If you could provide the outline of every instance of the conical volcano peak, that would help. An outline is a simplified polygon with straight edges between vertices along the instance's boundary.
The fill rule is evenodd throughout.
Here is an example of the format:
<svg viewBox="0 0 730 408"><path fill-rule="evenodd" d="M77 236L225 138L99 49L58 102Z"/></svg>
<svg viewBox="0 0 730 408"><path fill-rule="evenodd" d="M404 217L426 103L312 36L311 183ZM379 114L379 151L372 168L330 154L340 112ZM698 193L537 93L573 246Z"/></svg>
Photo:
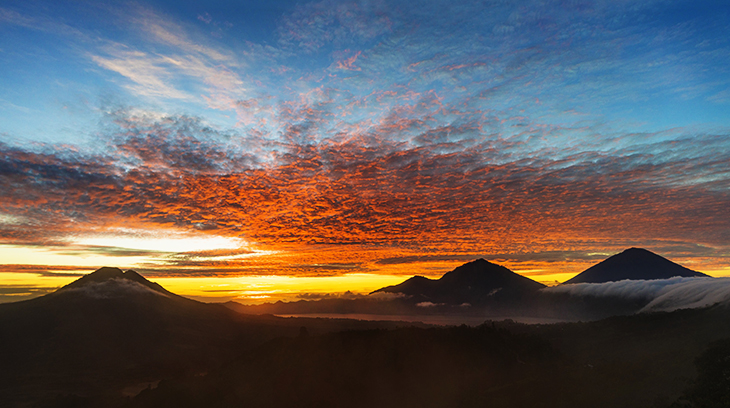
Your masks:
<svg viewBox="0 0 730 408"><path fill-rule="evenodd" d="M103 267L84 276L70 284L66 287L78 287L94 283L98 283L116 279L125 279L135 281L141 283L150 282L136 272L131 270L126 272L122 271L120 268L112 267Z"/></svg>
<svg viewBox="0 0 730 408"><path fill-rule="evenodd" d="M90 281L102 281L110 279L118 279L124 277L124 273L121 269L113 267L103 267L83 277Z"/></svg>
<svg viewBox="0 0 730 408"><path fill-rule="evenodd" d="M688 269L646 249L632 247L610 257L579 274L564 283L600 283L624 280L645 280L668 279L674 277L708 277L705 274Z"/></svg>
<svg viewBox="0 0 730 408"><path fill-rule="evenodd" d="M471 266L482 266L480 267L489 266L501 266L485 260L484 258L479 258L472 261L466 263L456 268L468 267Z"/></svg>
<svg viewBox="0 0 730 408"><path fill-rule="evenodd" d="M500 265L495 264L484 259L480 258L469 262L459 266L450 272L446 273L444 276L451 274L474 273L479 273L504 271L508 271L510 270Z"/></svg>
<svg viewBox="0 0 730 408"><path fill-rule="evenodd" d="M61 288L61 291L72 289L79 289L93 287L97 290L106 288L109 290L115 290L120 286L131 288L135 286L141 286L147 289L166 295L173 295L156 283L151 282L135 271L129 270L125 272L118 268L110 267L103 267Z"/></svg>
<svg viewBox="0 0 730 408"><path fill-rule="evenodd" d="M477 259L460 266L445 274L441 278L434 280L422 277L413 277L400 284L386 287L379 289L372 293L381 292L402 293L417 301L428 301L434 303L439 303L457 305L467 303L473 305L477 305L493 301L497 296L511 301L533 293L546 286L537 282L513 272L507 268L482 259Z"/></svg>
<svg viewBox="0 0 730 408"><path fill-rule="evenodd" d="M133 270L129 270L125 272L124 273L123 278L129 280L144 284L148 284L152 283L137 272Z"/></svg>
<svg viewBox="0 0 730 408"><path fill-rule="evenodd" d="M653 257L662 258L662 257L648 250L643 248L631 247L616 255L622 255L625 257L631 256L636 257Z"/></svg>
<svg viewBox="0 0 730 408"><path fill-rule="evenodd" d="M538 289L544 287L543 285L517 274L505 267L480 258L462 265L443 275L438 281L447 285L472 285L486 287L512 287L517 286Z"/></svg>
<svg viewBox="0 0 730 408"><path fill-rule="evenodd" d="M479 258L459 266L454 270L460 270L481 269L495 267L502 268L501 266L490 262L482 258Z"/></svg>

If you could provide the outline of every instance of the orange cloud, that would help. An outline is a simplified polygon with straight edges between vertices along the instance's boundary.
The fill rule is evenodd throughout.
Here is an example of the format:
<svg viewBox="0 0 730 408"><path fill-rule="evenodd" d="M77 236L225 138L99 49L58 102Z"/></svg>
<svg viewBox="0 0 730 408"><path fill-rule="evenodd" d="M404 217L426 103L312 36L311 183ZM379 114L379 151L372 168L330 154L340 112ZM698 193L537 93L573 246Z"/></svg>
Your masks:
<svg viewBox="0 0 730 408"><path fill-rule="evenodd" d="M231 253L205 254L167 258L167 265L182 271L276 270L299 274L337 274L349 269L397 274L404 269L398 262L382 263L383 258L445 256L452 258L419 262L443 270L474 256L502 256L507 264L537 273L547 270L579 271L588 261L568 257L593 252L616 252L628 246L646 246L672 254L718 261L726 258L730 219L724 216L730 199L723 177L707 177L724 170L724 156L655 162L652 155L635 153L625 155L586 151L551 159L547 154L530 159L507 152L524 142L469 138L478 129L472 124L431 126L425 118L411 119L405 114L388 117L376 127L378 133L355 133L336 138L317 139L309 133L323 114L317 110L291 107L290 115L312 119L290 126L285 142L249 141L274 159L264 162L255 155L223 145L219 136L192 118L165 118L153 123L121 121L118 133L111 135L111 154L93 156L70 151L32 152L0 145L5 160L0 171L0 187L4 193L0 213L8 214L0 224L0 239L7 244L34 245L68 245L66 238L86 231L142 225L196 230L201 233L242 237L258 249L282 251L266 259L221 259ZM394 140L391 135L422 128L410 142ZM418 102L438 106L438 99L427 98Z"/></svg>

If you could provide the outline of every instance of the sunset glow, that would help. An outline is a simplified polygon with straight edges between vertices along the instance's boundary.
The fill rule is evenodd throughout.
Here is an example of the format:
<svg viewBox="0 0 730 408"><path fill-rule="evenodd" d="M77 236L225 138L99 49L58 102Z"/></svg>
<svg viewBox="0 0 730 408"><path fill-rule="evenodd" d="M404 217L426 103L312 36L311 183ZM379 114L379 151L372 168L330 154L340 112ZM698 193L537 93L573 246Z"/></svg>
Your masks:
<svg viewBox="0 0 730 408"><path fill-rule="evenodd" d="M730 276L730 38L727 34L728 8L724 3L596 1L578 5L561 2L405 2L211 2L182 5L165 1L122 3L48 2L3 2L0 12L0 303L36 296L105 265L133 269L177 293L205 300L255 302L298 299L313 294L365 293L413 275L437 276L475 258L486 258L540 282L553 285L628 247L644 247L687 267L716 276Z"/></svg>

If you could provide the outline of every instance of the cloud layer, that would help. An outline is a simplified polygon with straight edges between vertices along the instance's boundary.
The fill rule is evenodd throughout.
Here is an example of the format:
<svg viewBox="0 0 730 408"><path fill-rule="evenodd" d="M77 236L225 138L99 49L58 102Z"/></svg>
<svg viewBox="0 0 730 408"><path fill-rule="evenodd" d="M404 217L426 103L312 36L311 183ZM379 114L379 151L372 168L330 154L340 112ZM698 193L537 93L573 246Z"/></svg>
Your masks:
<svg viewBox="0 0 730 408"><path fill-rule="evenodd" d="M142 122L116 118L103 155L54 150L39 153L1 145L0 187L5 192L0 209L6 216L0 226L4 243L32 245L63 244L66 236L87 230L144 225L197 230L203 233L242 237L263 247L274 248L278 245L407 245L454 253L512 253L524 250L556 251L568 244L590 249L589 241L665 240L725 247L730 226L723 215L730 200L723 165L729 161L726 136L695 134L652 145L652 153L629 149L612 152L573 152L558 160L537 156L530 160L503 160L504 152L511 148L512 141L482 136L468 143L442 142L420 145L392 141L376 132L343 136L340 140L278 144L248 140L250 148L270 151L273 158L270 162L226 145L229 135L223 135L188 117L168 117L159 121ZM680 158L672 154L677 148L686 153ZM441 128L424 132L448 132Z"/></svg>
<svg viewBox="0 0 730 408"><path fill-rule="evenodd" d="M35 77L73 83L86 101L89 88L113 89L100 103L70 103L65 95L47 94L48 99L64 100L64 119L74 106L94 118L94 125L38 136L26 126L40 118L6 114L0 144L0 244L54 247L61 251L152 257L171 269L216 272L229 268L326 274L377 270L427 261L441 268L474 256L500 257L540 274L548 262L590 262L592 253L611 253L634 245L666 250L661 254L716 266L730 257L730 132L726 112L729 56L723 8L708 11L684 2L593 2L577 4L552 1L422 2L417 8L390 1L341 2L283 3L276 13L215 13L216 7L186 17L178 10L131 5L95 10L102 19L77 19L74 4L50 7L47 15L33 7L0 8L0 22L9 34L0 46L23 55L24 44L11 42L12 38L31 38L59 63L27 65ZM124 229L165 229L244 239L252 245L238 252L181 254L76 244L79 237ZM246 256L258 250L279 251L278 260L269 263ZM116 21L122 32L100 26L98 21ZM14 75L7 83L25 83Z"/></svg>
<svg viewBox="0 0 730 408"><path fill-rule="evenodd" d="M708 307L717 304L730 304L730 278L689 278L675 277L667 280L627 280L603 283L584 283L563 285L542 289L546 294L565 294L576 297L610 298L645 302L645 306L638 312L653 312L672 311L680 309Z"/></svg>

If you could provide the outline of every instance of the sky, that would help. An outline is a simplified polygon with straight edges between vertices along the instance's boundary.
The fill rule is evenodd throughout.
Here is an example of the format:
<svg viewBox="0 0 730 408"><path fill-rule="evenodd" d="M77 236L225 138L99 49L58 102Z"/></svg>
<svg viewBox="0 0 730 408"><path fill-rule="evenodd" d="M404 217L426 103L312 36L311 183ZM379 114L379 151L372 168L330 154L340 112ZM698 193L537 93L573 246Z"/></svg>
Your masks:
<svg viewBox="0 0 730 408"><path fill-rule="evenodd" d="M203 300L255 302L309 298L348 290L363 294L413 275L437 276L475 258L486 258L543 283L555 284L628 247L642 247L711 276L730 276L730 38L727 34L730 6L724 1L385 1L3 1L0 5L0 303L42 295L104 265L134 269L172 291Z"/></svg>

